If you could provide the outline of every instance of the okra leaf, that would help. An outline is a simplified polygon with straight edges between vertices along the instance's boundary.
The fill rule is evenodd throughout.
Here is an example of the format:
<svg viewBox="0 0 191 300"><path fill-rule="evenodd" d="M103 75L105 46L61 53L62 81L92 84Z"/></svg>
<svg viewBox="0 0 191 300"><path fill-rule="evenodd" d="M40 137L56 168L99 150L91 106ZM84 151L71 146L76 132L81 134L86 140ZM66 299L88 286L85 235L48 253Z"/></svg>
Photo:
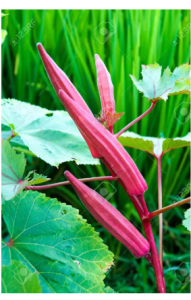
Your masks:
<svg viewBox="0 0 191 300"><path fill-rule="evenodd" d="M39 281L38 276L35 272L31 272L31 270L25 265L21 262L12 260L11 265L9 266L2 266L2 293L41 293L42 289L42 288Z"/></svg>
<svg viewBox="0 0 191 300"><path fill-rule="evenodd" d="M28 185L32 185L41 184L43 183L52 180L49 178L46 177L48 176L40 175L38 174L33 171L30 171L26 177L25 179L28 180Z"/></svg>
<svg viewBox="0 0 191 300"><path fill-rule="evenodd" d="M185 215L185 221L184 219L182 223L184 224L183 225L187 228L187 230L191 231L191 208L190 208L185 212L184 217Z"/></svg>
<svg viewBox="0 0 191 300"><path fill-rule="evenodd" d="M23 152L23 153L28 155L33 156L35 157L36 155L30 151L28 147L25 145L20 137L20 136L17 135L9 141L11 145L15 151L20 153ZM3 125L2 123L2 127L1 136L3 140L4 140L8 139L11 135L12 133L9 126Z"/></svg>
<svg viewBox="0 0 191 300"><path fill-rule="evenodd" d="M124 133L117 139L121 142L121 143L124 147L125 146L137 149L148 152L154 156L159 157L172 150L177 148L186 147L190 146L191 138L191 133L188 133L185 137L169 138L158 138L143 136L128 131Z"/></svg>
<svg viewBox="0 0 191 300"><path fill-rule="evenodd" d="M10 236L9 240L3 242L2 253L2 265L11 268L9 272L15 273L15 260L25 266L21 276L21 283L26 283L33 275L38 280L43 293L101 293L106 292L103 281L106 273L113 263L113 255L103 243L98 234L78 213L78 211L70 206L60 202L56 199L52 199L41 193L30 191L26 191L21 193L11 200L4 203L2 208L3 218L7 227Z"/></svg>
<svg viewBox="0 0 191 300"><path fill-rule="evenodd" d="M10 200L23 190L26 186L30 185L34 185L46 182L50 180L51 179L46 177L46 176L35 173L35 171L30 171L26 177L24 177L24 174L26 165L26 161L23 153L17 155L13 148L11 147L9 142L7 141L3 141L2 144L2 196L3 200Z"/></svg>
<svg viewBox="0 0 191 300"><path fill-rule="evenodd" d="M105 293L116 293L112 288L108 286L109 287L106 287L103 289Z"/></svg>
<svg viewBox="0 0 191 300"><path fill-rule="evenodd" d="M21 191L27 186L28 182L26 179L23 179L23 175L25 170L26 162L25 158L23 153L17 155L14 150L10 145L8 141L3 141L2 144L2 198L5 200L9 200L19 193Z"/></svg>
<svg viewBox="0 0 191 300"><path fill-rule="evenodd" d="M133 82L139 91L143 92L144 96L153 102L160 100L166 101L170 95L186 94L190 94L189 93L191 89L190 78L190 71L191 69L189 64L184 64L178 67L172 72L170 70L168 66L161 77L162 67L156 63L149 65L142 65L142 76L143 76L142 80L138 80L131 74L130 76Z"/></svg>
<svg viewBox="0 0 191 300"><path fill-rule="evenodd" d="M20 137L23 143L27 146L30 151L43 160L53 166L58 166L62 163L68 161L74 161L78 164L99 164L98 160L92 158L90 151L79 131L67 112L63 111L50 111L46 109L23 102L12 99L2 100L2 121L3 125L9 126L9 132L11 130ZM11 141L14 143L15 136Z"/></svg>

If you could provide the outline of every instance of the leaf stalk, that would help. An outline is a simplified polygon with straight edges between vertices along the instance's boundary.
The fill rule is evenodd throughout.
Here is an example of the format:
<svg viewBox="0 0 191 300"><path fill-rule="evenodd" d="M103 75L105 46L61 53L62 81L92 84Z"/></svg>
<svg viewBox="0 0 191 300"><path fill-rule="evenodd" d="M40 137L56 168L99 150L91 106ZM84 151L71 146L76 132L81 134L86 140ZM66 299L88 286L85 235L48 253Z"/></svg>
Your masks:
<svg viewBox="0 0 191 300"><path fill-rule="evenodd" d="M52 188L62 186L70 185L70 182L68 181L63 181L65 182L60 182L47 185L39 186L26 186L25 189L28 190L43 190ZM88 178L78 179L82 182L86 182L99 181L113 181L117 180L118 177L108 176L103 176L101 177L96 177Z"/></svg>
<svg viewBox="0 0 191 300"><path fill-rule="evenodd" d="M116 134L115 135L116 138L118 138L122 133L126 131L132 126L144 117L155 107L156 103L157 102L152 102L152 103L149 109L145 112L130 123L127 125Z"/></svg>
<svg viewBox="0 0 191 300"><path fill-rule="evenodd" d="M187 197L189 198L184 199L173 204L165 207L163 208L150 213L150 214L144 217L143 220L151 220L155 217L159 215L164 213L165 212L177 207L185 204L191 202L191 197Z"/></svg>

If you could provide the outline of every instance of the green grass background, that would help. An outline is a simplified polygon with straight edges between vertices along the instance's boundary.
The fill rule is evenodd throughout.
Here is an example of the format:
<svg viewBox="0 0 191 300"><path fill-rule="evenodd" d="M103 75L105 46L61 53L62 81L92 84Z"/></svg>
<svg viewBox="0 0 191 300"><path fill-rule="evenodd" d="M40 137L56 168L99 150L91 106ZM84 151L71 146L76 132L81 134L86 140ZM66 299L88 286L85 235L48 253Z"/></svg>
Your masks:
<svg viewBox="0 0 191 300"><path fill-rule="evenodd" d="M126 113L115 126L115 133L146 110L150 104L137 90L132 84L129 73L140 79L141 64L159 63L165 69L168 65L172 71L178 65L189 62L190 48L190 36L185 29L190 22L190 12L186 10L77 10L70 11L56 10L3 10L9 15L2 18L2 28L7 30L8 34L2 47L2 97L17 99L51 109L63 109L49 81L36 48L36 43L41 42L50 55L69 77L90 107L96 116L100 111L100 102L97 85L94 53L99 54L110 72L114 86L114 91L117 111ZM99 231L104 241L115 255L115 265L107 275L106 283L119 292L127 293L142 292L152 293L156 291L153 271L145 259L135 259L130 252L97 223L84 208L71 188L60 187L56 189L47 190L47 195L57 198L79 209L81 214ZM166 284L168 292L182 293L191 291L189 283L185 285L180 283L176 278L175 270L180 264L190 261L190 238L189 233L182 225L185 210L189 205L164 213L164 269ZM189 120L183 124L179 123L175 117L175 110L183 102L189 102L189 95L169 97L168 102L160 101L153 111L141 121L130 129L138 134L159 137L174 137L186 135L189 130ZM162 161L163 191L163 207L178 200L176 196L189 182L189 148L172 151L164 156ZM108 174L104 166L78 166L73 163L64 163L57 169L36 158L28 156L28 170L33 169L52 178L53 182L66 180L63 175L64 170L69 169L77 178ZM150 211L157 209L157 175L156 162L152 156L141 151L132 149L126 149L132 156L145 178L149 187L146 193L146 200ZM142 227L136 212L129 199L118 184L114 184L117 191L110 200L124 215L142 231ZM33 19L35 26L13 47L14 40L18 34ZM153 228L156 241L158 246L158 219L153 219ZM109 35L105 43L100 31L104 27L108 28ZM99 182L89 184L92 188L97 189ZM176 37L184 35L181 39Z"/></svg>

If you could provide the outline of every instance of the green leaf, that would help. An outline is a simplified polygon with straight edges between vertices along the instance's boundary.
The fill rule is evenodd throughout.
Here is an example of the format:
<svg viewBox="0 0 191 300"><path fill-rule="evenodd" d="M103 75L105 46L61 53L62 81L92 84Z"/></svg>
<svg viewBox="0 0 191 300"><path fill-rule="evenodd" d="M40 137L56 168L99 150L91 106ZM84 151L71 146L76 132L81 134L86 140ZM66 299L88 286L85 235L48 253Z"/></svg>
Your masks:
<svg viewBox="0 0 191 300"><path fill-rule="evenodd" d="M22 140L19 136L16 136L9 141L12 146L15 147L21 147L25 149L28 149L28 147L24 144ZM2 123L2 130L1 135L2 139L6 140L6 139L10 137L12 133L9 126L3 125Z"/></svg>
<svg viewBox="0 0 191 300"><path fill-rule="evenodd" d="M78 211L70 206L59 202L55 199L51 199L40 193L31 191L27 191L19 194L14 199L3 204L3 217L7 227L10 237L10 242L3 242L2 253L2 265L12 267L12 261L19 261L33 273L37 275L43 293L55 292L66 293L101 293L105 292L103 280L107 271L113 262L113 255L103 243L98 234L78 213Z"/></svg>
<svg viewBox="0 0 191 300"><path fill-rule="evenodd" d="M3 43L7 34L7 31L2 29L1 30L1 45Z"/></svg>
<svg viewBox="0 0 191 300"><path fill-rule="evenodd" d="M27 186L28 182L27 180L23 179L22 180L25 169L26 163L23 153L18 155L15 152L11 147L8 141L3 141L2 146L2 196L4 200L9 200L19 193L21 191Z"/></svg>
<svg viewBox="0 0 191 300"><path fill-rule="evenodd" d="M2 100L2 123L7 126L8 126L17 134L18 134L26 146L37 156L51 165L56 166L67 161L76 161L77 164L98 164L100 160L93 159L89 150L89 149L72 119L70 117L66 111L49 111L40 107L12 99L10 100Z"/></svg>
<svg viewBox="0 0 191 300"><path fill-rule="evenodd" d="M105 287L104 290L105 293L116 293L112 288L108 286L109 287Z"/></svg>
<svg viewBox="0 0 191 300"><path fill-rule="evenodd" d="M30 185L34 185L43 183L49 181L50 179L43 175L38 175L40 174L35 173L35 171L30 171L27 176L23 179L23 177L26 165L26 161L23 153L17 155L14 150L10 145L11 144L7 141L3 141L2 144L2 194L3 200L9 200L13 198L27 186Z"/></svg>
<svg viewBox="0 0 191 300"><path fill-rule="evenodd" d="M182 223L184 224L183 225L187 228L187 230L191 231L191 208L190 208L185 212L184 217L185 215L185 221L184 219Z"/></svg>
<svg viewBox="0 0 191 300"><path fill-rule="evenodd" d="M2 269L2 293L39 293L43 290L42 289L39 282L38 277L36 273L31 271L24 263L17 261L12 260L10 266L3 266Z"/></svg>
<svg viewBox="0 0 191 300"><path fill-rule="evenodd" d="M149 153L156 157L159 157L164 154L171 150L183 147L187 147L190 146L191 138L191 133L188 133L185 137L169 138L158 138L143 136L141 136L132 132L126 131L128 132L123 133L118 139L123 146L125 146L137 149L148 152Z"/></svg>
<svg viewBox="0 0 191 300"><path fill-rule="evenodd" d="M25 180L28 180L28 185L34 185L43 183L52 180L49 178L46 177L48 176L40 175L38 174L33 171L30 171L26 177ZM32 180L30 177L32 174Z"/></svg>
<svg viewBox="0 0 191 300"><path fill-rule="evenodd" d="M191 133L188 133L186 136L181 138L179 137L171 139L169 138L164 140L163 145L163 153L165 153L173 149L175 149L183 147L189 147L191 142Z"/></svg>
<svg viewBox="0 0 191 300"><path fill-rule="evenodd" d="M164 71L163 75L161 77L162 67L156 63L149 65L142 65L142 73L143 79L138 81L132 74L130 76L133 82L139 91L143 92L144 96L153 102L157 101L162 99L166 101L170 95L185 94L189 94L190 90L191 90L190 85L190 71L191 69L189 64L184 64L176 68L172 73L168 66Z"/></svg>
<svg viewBox="0 0 191 300"><path fill-rule="evenodd" d="M17 152L36 157L36 155L32 152L29 149L23 142L21 138L18 136L16 136L9 140L9 141L14 150ZM10 127L2 124L2 130L1 135L3 140L5 140L9 138L11 136L12 132L10 131Z"/></svg>

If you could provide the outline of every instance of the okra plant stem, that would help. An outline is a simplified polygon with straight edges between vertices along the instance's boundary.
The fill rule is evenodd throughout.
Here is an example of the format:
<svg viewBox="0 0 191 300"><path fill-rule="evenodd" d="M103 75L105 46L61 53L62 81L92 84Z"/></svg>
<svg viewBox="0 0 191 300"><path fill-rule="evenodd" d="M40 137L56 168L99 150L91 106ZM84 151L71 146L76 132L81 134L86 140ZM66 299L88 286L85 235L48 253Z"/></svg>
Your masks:
<svg viewBox="0 0 191 300"><path fill-rule="evenodd" d="M70 184L70 182L68 181L63 181L65 182L60 182L52 184L40 186L26 186L25 189L28 190L42 190L49 189L54 187L65 186ZM102 177L96 177L88 178L78 179L82 182L86 182L99 181L105 181L103 180L112 181L117 180L117 177L109 176L104 176Z"/></svg>
<svg viewBox="0 0 191 300"><path fill-rule="evenodd" d="M127 130L136 123L149 113L154 107L156 103L157 102L152 102L152 103L149 109L137 118L127 125L114 136L117 138L118 138L121 134Z"/></svg>
<svg viewBox="0 0 191 300"><path fill-rule="evenodd" d="M157 288L160 293L164 293L166 292L165 287L165 282L163 277L163 273L160 262L156 245L153 234L150 221L144 217L142 219L140 215L140 217L144 228L145 234L150 245L151 256L152 260L152 265L155 273ZM148 216L149 214L149 212L146 204L144 199L144 195L141 195L137 197L135 196L131 196L130 198L135 197L133 198L138 198L142 205L144 212L144 216Z"/></svg>
<svg viewBox="0 0 191 300"><path fill-rule="evenodd" d="M137 211L142 222L144 228L145 234L150 245L151 254L151 258L150 262L153 268L155 273L156 279L157 288L160 293L164 293L166 292L165 287L165 283L161 266L156 245L152 231L150 220L146 219L145 217L149 215L149 212L146 204L143 195L137 196L139 197L129 195L125 186L121 180L117 179L118 183L119 182L126 192L131 200L134 206ZM114 173L112 169L105 160L103 157L101 160L106 166L109 170L112 176Z"/></svg>
<svg viewBox="0 0 191 300"><path fill-rule="evenodd" d="M165 212L174 208L190 202L191 202L191 198L189 197L185 199L177 202L171 205L167 206L163 208L150 213L150 214L143 218L144 219L148 219L150 220L154 218L154 217L159 215Z"/></svg>
<svg viewBox="0 0 191 300"><path fill-rule="evenodd" d="M14 132L13 131L12 129L11 134L6 140L9 141L16 136Z"/></svg>
<svg viewBox="0 0 191 300"><path fill-rule="evenodd" d="M157 158L157 167L158 185L158 208L159 210L162 209L163 205L162 204L162 179L161 166L161 162L162 156L161 156ZM161 213L159 216L159 257L161 265L162 270L163 268L163 216Z"/></svg>
<svg viewBox="0 0 191 300"><path fill-rule="evenodd" d="M163 273L160 262L156 245L153 234L150 222L150 220L142 220L144 229L145 230L145 234L150 245L150 248L152 260L152 265L154 269L156 280L156 282L159 293L164 293L166 292L165 287L165 282L163 277Z"/></svg>

